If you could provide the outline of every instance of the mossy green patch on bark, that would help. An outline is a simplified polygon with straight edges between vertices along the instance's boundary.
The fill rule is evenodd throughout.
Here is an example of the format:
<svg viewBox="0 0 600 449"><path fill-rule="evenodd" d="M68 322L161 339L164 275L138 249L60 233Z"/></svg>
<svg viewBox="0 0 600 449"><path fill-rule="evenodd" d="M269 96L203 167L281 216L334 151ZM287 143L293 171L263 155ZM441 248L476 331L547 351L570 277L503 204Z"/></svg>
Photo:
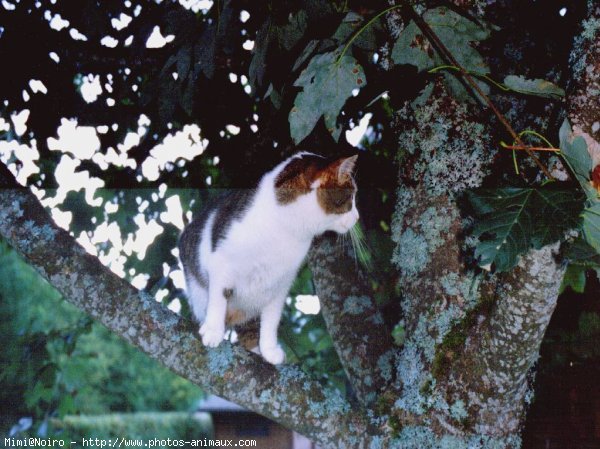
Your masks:
<svg viewBox="0 0 600 449"><path fill-rule="evenodd" d="M470 331L474 328L480 316L487 316L494 304L494 299L489 297L484 296L479 301L475 307L466 313L465 317L461 321L456 323L444 338L441 344L437 346L436 351L432 365L432 373L435 379L440 379L445 378L452 365L460 356L465 347L465 343Z"/></svg>

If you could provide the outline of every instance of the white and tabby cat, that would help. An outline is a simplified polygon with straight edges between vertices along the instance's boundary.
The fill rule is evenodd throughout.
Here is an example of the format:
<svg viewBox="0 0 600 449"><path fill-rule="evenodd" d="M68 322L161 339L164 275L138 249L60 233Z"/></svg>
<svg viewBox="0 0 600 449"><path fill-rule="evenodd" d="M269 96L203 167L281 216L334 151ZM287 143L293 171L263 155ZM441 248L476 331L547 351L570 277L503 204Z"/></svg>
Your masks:
<svg viewBox="0 0 600 449"><path fill-rule="evenodd" d="M184 268L188 298L194 317L201 323L200 332L204 346L217 347L224 338L226 325L234 325L260 316L259 349L264 359L273 364L283 363L284 353L277 341L277 332L286 296L315 236L327 231L345 233L355 224L359 217L355 203L356 186L352 174L357 156L332 160L310 153L298 153L281 163L262 177L256 188L229 192L204 208L201 214L184 229L179 242L180 257Z"/></svg>

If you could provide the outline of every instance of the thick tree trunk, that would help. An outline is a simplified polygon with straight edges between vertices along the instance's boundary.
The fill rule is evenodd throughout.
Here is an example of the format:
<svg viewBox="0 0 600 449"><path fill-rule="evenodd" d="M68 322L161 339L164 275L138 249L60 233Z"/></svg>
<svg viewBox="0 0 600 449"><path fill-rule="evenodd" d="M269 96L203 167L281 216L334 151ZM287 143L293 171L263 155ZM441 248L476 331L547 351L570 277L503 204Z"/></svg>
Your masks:
<svg viewBox="0 0 600 449"><path fill-rule="evenodd" d="M454 447L520 447L519 426L523 419L524 405L530 389L528 374L537 359L539 347L555 306L564 266L554 258L557 245L523 255L517 268L502 276L467 269L474 266L472 242L466 238L470 224L462 212L465 190L480 187L496 156L492 138L491 113L477 105L459 103L449 95L438 80L437 84L426 87L419 98L398 111L396 121L401 151L405 152L399 175L400 182L392 232L397 245L393 261L398 267L403 298L404 325L408 336L397 365L397 377L402 384L400 397L391 402L391 422L401 429L398 440L408 447L439 447L450 444Z"/></svg>
<svg viewBox="0 0 600 449"><path fill-rule="evenodd" d="M580 136L585 139L595 166L600 164L600 20L600 6L597 2L589 1L587 15L582 24L580 32L575 39L569 62L571 70L570 77L570 87L567 98L567 116L572 126L574 136Z"/></svg>

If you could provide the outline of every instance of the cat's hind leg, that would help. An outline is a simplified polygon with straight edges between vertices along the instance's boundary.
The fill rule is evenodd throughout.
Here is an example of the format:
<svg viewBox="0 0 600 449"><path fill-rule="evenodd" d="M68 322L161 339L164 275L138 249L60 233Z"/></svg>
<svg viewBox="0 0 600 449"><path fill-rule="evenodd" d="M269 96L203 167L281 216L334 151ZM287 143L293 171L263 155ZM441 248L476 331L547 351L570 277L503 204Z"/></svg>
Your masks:
<svg viewBox="0 0 600 449"><path fill-rule="evenodd" d="M232 287L225 282L225 277L221 276L213 276L211 273L208 291L208 302L206 312L206 317L199 331L204 345L208 347L217 347L223 341L225 333L225 325L227 306L227 297L231 295Z"/></svg>
<svg viewBox="0 0 600 449"><path fill-rule="evenodd" d="M285 301L285 295L281 299L277 299L266 305L261 312L260 319L260 325L259 348L261 354L266 361L272 364L281 364L285 358L285 353L278 343L277 332Z"/></svg>

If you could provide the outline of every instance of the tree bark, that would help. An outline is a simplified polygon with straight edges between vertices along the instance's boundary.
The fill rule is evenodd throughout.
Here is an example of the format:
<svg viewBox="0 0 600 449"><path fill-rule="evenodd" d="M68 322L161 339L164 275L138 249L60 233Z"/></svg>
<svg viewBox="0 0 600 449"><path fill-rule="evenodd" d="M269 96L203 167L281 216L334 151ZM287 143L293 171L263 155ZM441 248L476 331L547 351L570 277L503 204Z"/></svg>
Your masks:
<svg viewBox="0 0 600 449"><path fill-rule="evenodd" d="M600 164L600 73L600 5L592 1L588 1L587 15L581 26L580 33L575 37L569 61L570 72L570 84L567 99L567 116L571 124L574 137L580 136L584 138L586 142L595 166Z"/></svg>
<svg viewBox="0 0 600 449"><path fill-rule="evenodd" d="M528 375L538 357L539 348L557 302L559 289L567 266L556 260L559 243L528 252L511 272L498 276L494 284L495 290L492 297L483 299L489 306L489 313L482 315L484 319L476 324L465 343L464 356L453 364L447 382L448 390L457 396L463 396L464 402L470 404L469 409L474 418L474 428L479 433L500 437L518 434L527 398L531 399L532 393Z"/></svg>
<svg viewBox="0 0 600 449"><path fill-rule="evenodd" d="M336 245L335 237L326 235L316 239L309 255L309 261L326 324L341 362L359 400L364 404L373 404L381 392L393 382L393 366L398 351L392 344L391 335L384 323L383 317L372 295L372 290L369 285L367 274L363 273L358 264L347 251L345 246Z"/></svg>

